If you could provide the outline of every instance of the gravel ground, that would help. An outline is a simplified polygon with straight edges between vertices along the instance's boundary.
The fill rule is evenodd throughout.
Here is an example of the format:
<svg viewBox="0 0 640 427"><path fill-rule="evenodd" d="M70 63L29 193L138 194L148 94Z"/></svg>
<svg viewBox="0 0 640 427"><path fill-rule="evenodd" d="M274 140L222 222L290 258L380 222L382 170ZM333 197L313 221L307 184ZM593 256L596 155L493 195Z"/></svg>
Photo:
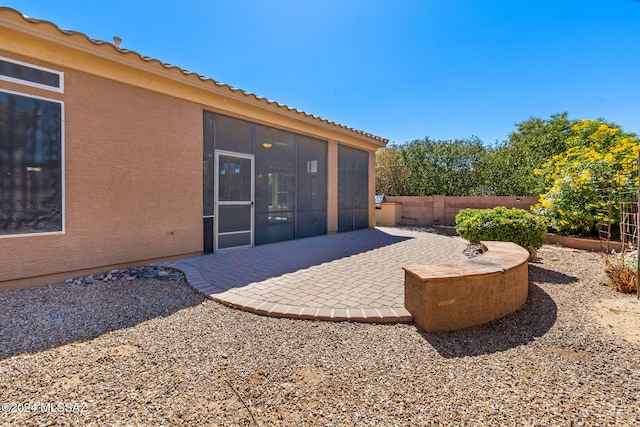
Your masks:
<svg viewBox="0 0 640 427"><path fill-rule="evenodd" d="M1 425L173 426L177 425L268 426L476 426L575 426L631 426L640 424L640 346L626 342L593 319L593 304L603 299L636 299L602 285L604 265L600 255L546 246L539 251L539 261L530 264L531 283L528 301L520 311L487 325L453 333L425 334L411 324L390 325L318 322L263 317L225 307L204 299L183 281L147 279L89 284L61 284L33 290L0 292L0 379Z"/></svg>

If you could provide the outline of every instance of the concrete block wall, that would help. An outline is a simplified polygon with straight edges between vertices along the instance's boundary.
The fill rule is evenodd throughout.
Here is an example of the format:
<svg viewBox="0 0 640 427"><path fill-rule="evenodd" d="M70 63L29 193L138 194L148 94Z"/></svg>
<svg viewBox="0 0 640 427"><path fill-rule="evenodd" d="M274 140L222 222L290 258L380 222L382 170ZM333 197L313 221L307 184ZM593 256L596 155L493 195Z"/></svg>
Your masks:
<svg viewBox="0 0 640 427"><path fill-rule="evenodd" d="M437 195L433 196L386 196L385 202L402 203L402 221L403 225L433 226L435 221L439 221L442 226L455 226L455 216L464 208L482 209L493 208L499 206L529 210L538 202L538 197L524 196L491 196L487 197L479 196L452 196Z"/></svg>

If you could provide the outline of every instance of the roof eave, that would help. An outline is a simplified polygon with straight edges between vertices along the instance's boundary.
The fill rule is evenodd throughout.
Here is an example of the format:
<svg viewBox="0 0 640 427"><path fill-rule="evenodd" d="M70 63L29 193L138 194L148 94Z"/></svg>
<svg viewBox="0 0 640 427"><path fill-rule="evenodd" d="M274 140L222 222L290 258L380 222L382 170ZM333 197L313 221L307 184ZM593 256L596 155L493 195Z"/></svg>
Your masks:
<svg viewBox="0 0 640 427"><path fill-rule="evenodd" d="M148 57L131 50L120 48L109 42L92 39L83 33L61 29L52 22L28 17L16 10L8 7L0 7L0 24L17 31L25 32L24 22L34 26L29 28L29 35L44 38L50 41L65 45L82 52L99 57L107 61L114 61L157 76L161 78L166 78L212 92L218 95L241 103L248 104L313 125L319 126L350 139L355 139L377 148L386 146L388 140L360 130L355 129L256 95L167 63L154 58Z"/></svg>

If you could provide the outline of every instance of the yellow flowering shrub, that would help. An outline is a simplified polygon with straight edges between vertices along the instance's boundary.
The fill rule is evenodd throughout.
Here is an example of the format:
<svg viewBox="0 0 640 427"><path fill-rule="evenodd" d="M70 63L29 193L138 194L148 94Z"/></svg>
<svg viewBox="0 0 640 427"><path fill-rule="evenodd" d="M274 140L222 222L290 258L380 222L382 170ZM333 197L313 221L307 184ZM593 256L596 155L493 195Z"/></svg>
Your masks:
<svg viewBox="0 0 640 427"><path fill-rule="evenodd" d="M534 208L535 212L545 218L548 226L554 231L562 234L582 236L595 235L597 223L606 219L600 211L608 206L604 200L610 195L615 202L618 190L630 190L638 187L638 156L640 145L636 135L623 132L617 125L607 123L601 120L581 120L572 125L572 133L567 140L567 149L564 153L554 156L534 172L545 178L545 191L540 197L539 202ZM612 206L613 212L612 219L617 223L618 207L614 202Z"/></svg>

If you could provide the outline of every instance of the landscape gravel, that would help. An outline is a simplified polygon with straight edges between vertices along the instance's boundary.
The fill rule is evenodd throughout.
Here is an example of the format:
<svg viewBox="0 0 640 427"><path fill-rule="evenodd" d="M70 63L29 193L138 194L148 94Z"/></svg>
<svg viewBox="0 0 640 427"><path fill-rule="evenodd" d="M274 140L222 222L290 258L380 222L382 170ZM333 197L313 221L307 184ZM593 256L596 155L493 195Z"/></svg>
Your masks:
<svg viewBox="0 0 640 427"><path fill-rule="evenodd" d="M622 295L604 284L604 262L599 254L545 246L538 253L538 260L530 264L530 290L527 302L518 312L483 326L451 333L423 333L412 324L335 323L264 317L230 308L205 299L180 278L118 276L118 280L78 280L30 290L0 292L0 426L88 425L93 426L548 426L640 426L640 348L593 320L593 304L603 299L630 299L636 295Z"/></svg>

